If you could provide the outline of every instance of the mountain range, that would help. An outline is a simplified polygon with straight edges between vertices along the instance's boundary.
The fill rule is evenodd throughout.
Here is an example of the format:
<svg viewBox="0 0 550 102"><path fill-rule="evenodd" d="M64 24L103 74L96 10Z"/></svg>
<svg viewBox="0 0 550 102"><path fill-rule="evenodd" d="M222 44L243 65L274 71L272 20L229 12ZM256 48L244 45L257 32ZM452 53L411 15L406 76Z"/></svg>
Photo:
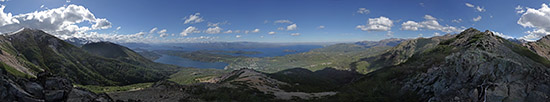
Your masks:
<svg viewBox="0 0 550 102"><path fill-rule="evenodd" d="M38 30L26 29L12 34L0 36L1 59L2 65L0 76L2 84L0 88L0 100L17 101L105 101L209 101L314 101L329 102L340 101L344 102L357 101L540 101L549 100L550 90L550 35L534 42L513 41L502 38L487 30L483 32L473 28L469 28L458 34L451 34L427 38L405 39L391 39L379 41L368 41L349 44L337 44L302 53L264 59L254 59L256 64L268 61L280 61L260 66L248 67L250 63L240 63L230 66L227 72L214 69L181 68L152 62L130 49L111 42L98 42L85 44L80 47L71 44ZM70 84L95 85L126 85L153 81L151 86L142 89L104 93L95 93L83 88L74 87ZM326 62L314 56L324 56L340 62L339 66L307 67L310 63ZM173 82L179 80L189 81L189 83ZM307 66L302 68L290 68L295 66ZM198 77L206 73L208 78ZM216 75L207 74L214 71Z"/></svg>

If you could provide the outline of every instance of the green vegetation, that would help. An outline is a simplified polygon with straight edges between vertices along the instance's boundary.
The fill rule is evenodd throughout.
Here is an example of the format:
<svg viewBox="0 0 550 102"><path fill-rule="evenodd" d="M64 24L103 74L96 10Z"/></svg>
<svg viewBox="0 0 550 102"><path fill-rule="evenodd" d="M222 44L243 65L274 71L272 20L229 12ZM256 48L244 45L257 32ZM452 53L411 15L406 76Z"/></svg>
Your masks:
<svg viewBox="0 0 550 102"><path fill-rule="evenodd" d="M550 61L547 59L533 52L525 47L522 46L517 44L504 39L499 37L503 42L505 46L506 46L516 53L517 53L530 59L534 61L542 64L547 67L550 67Z"/></svg>
<svg viewBox="0 0 550 102"><path fill-rule="evenodd" d="M138 54L148 59L153 61L158 59L163 56L152 51L140 51L142 52L137 52Z"/></svg>
<svg viewBox="0 0 550 102"><path fill-rule="evenodd" d="M357 79L363 75L353 71L338 70L331 68L327 68L313 72L309 70L301 68L293 68L291 69L284 70L276 73L268 74L271 78L284 82L289 83L289 86L278 86L284 90L294 92L320 92L335 91L342 86L349 83L353 80Z"/></svg>
<svg viewBox="0 0 550 102"><path fill-rule="evenodd" d="M308 69L313 71L320 70L327 67L330 67L338 69L348 70L352 69L351 63L359 60L366 57L373 56L377 55L392 47L384 46L367 48L363 46L354 44L338 44L312 50L308 52L287 55L274 57L254 58L239 59L238 61L231 63L228 67L233 69L244 68L250 68L265 72L272 73L284 70L286 69L299 67Z"/></svg>
<svg viewBox="0 0 550 102"><path fill-rule="evenodd" d="M91 91L95 93L105 93L121 91L139 90L141 89L150 87L153 83L136 83L138 84L134 84L122 86L109 86L91 85L84 85L76 84L73 86L84 88Z"/></svg>
<svg viewBox="0 0 550 102"><path fill-rule="evenodd" d="M247 87L246 85L240 85L237 83L233 83L236 84L236 88L222 87L221 87L214 89L209 88L202 86L194 86L193 88L189 88L193 90L187 90L185 91L189 93L196 97L205 101L212 101L229 102L233 101L240 102L269 102L274 101L272 102L282 101L280 100L275 100L274 98L275 96L271 94L265 94L262 92L254 88ZM185 101L191 101L189 100L182 100Z"/></svg>
<svg viewBox="0 0 550 102"><path fill-rule="evenodd" d="M39 71L43 69L47 72L56 72L54 74L62 77L66 77L77 84L88 85L125 85L139 83L158 81L177 71L179 67L155 63L124 47L114 44L96 44L99 46L90 47L86 47L87 51L59 39L42 31L27 29L16 34L7 36L14 49L21 58L18 58L25 66L34 71ZM118 52L114 54L112 51Z"/></svg>
<svg viewBox="0 0 550 102"><path fill-rule="evenodd" d="M33 77L29 75L20 71L19 71L16 69L8 65L3 62L0 62L1 66L0 64L0 68L2 68L2 69L7 71L9 73L15 76L25 78L31 78Z"/></svg>
<svg viewBox="0 0 550 102"><path fill-rule="evenodd" d="M170 75L168 80L173 81L179 84L190 84L197 83L201 81L205 81L212 78L217 77L224 74L229 72L229 71L218 69L208 69L190 68L185 68L180 71L174 74Z"/></svg>

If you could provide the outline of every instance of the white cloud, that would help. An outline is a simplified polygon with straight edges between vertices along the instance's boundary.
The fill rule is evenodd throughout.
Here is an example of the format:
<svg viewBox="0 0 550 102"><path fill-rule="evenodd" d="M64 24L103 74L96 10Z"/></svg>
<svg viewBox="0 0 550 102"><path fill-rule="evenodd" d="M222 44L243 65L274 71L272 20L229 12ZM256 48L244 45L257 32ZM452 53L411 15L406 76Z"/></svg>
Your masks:
<svg viewBox="0 0 550 102"><path fill-rule="evenodd" d="M94 25L92 25L93 30L94 29L106 29L112 27L110 22L106 19L96 19L95 23L96 22Z"/></svg>
<svg viewBox="0 0 550 102"><path fill-rule="evenodd" d="M267 33L270 35L272 35L276 33L277 32L272 31Z"/></svg>
<svg viewBox="0 0 550 102"><path fill-rule="evenodd" d="M284 28L282 27L278 27L277 30L284 30Z"/></svg>
<svg viewBox="0 0 550 102"><path fill-rule="evenodd" d="M158 28L154 27L156 28L152 28L149 32L151 34L155 32Z"/></svg>
<svg viewBox="0 0 550 102"><path fill-rule="evenodd" d="M519 38L534 41L546 35L550 35L550 9L547 4L542 4L540 9L526 8L527 10L525 11L517 22L517 24L522 25L520 26L531 28L535 28L531 31L524 32L529 34Z"/></svg>
<svg viewBox="0 0 550 102"><path fill-rule="evenodd" d="M116 28L116 30L120 30L122 28L120 26Z"/></svg>
<svg viewBox="0 0 550 102"><path fill-rule="evenodd" d="M86 7L71 4L66 6L61 7L42 11L37 11L23 14L19 14L14 16L10 13L3 13L5 6L0 6L0 32L6 33L11 32L18 30L22 28L29 28L40 29L46 32L57 36L64 35L64 37L69 37L76 34L80 33L81 34L88 31L93 30L107 29L112 27L110 22L106 19L102 18L96 18ZM89 22L90 26L82 23L84 22Z"/></svg>
<svg viewBox="0 0 550 102"><path fill-rule="evenodd" d="M170 34L164 33L162 33L162 35L161 33L159 37L165 37L169 35Z"/></svg>
<svg viewBox="0 0 550 102"><path fill-rule="evenodd" d="M435 36L440 36L440 33L436 32L432 35Z"/></svg>
<svg viewBox="0 0 550 102"><path fill-rule="evenodd" d="M260 32L260 29L255 29L251 32L253 33L257 33Z"/></svg>
<svg viewBox="0 0 550 102"><path fill-rule="evenodd" d="M518 5L515 9L517 14L520 14L525 12L525 10L522 6Z"/></svg>
<svg viewBox="0 0 550 102"><path fill-rule="evenodd" d="M278 20L274 21L275 24L279 23L283 23L292 24L293 22L289 20Z"/></svg>
<svg viewBox="0 0 550 102"><path fill-rule="evenodd" d="M193 14L189 16L184 18L185 20L184 19L184 24L190 24L203 22L204 20L203 18L199 16L200 14L201 13L197 13Z"/></svg>
<svg viewBox="0 0 550 102"><path fill-rule="evenodd" d="M228 30L223 33L233 33L233 31L232 30Z"/></svg>
<svg viewBox="0 0 550 102"><path fill-rule="evenodd" d="M289 35L294 36L299 36L301 34L299 33L292 33Z"/></svg>
<svg viewBox="0 0 550 102"><path fill-rule="evenodd" d="M465 3L466 6L472 8L477 11L480 12L485 12L486 11L483 7L477 6L474 5L469 3Z"/></svg>
<svg viewBox="0 0 550 102"><path fill-rule="evenodd" d="M187 36L188 34L195 33L200 33L200 32L196 27L190 26L184 30L179 34L182 36Z"/></svg>
<svg viewBox="0 0 550 102"><path fill-rule="evenodd" d="M443 26L439 24L435 17L429 15L425 15L424 20L425 18L425 21L419 22L411 21L407 21L403 23L402 22L402 26L401 30L417 31L418 30L424 29L433 30L437 30L448 33L453 32L459 32L463 30L465 28L459 28L451 26Z"/></svg>
<svg viewBox="0 0 550 102"><path fill-rule="evenodd" d="M469 3L465 3L465 4L467 7L471 7L472 8L476 6L474 5Z"/></svg>
<svg viewBox="0 0 550 102"><path fill-rule="evenodd" d="M319 29L324 29L326 27L322 25L317 28Z"/></svg>
<svg viewBox="0 0 550 102"><path fill-rule="evenodd" d="M418 37L423 37L423 34L418 34Z"/></svg>
<svg viewBox="0 0 550 102"><path fill-rule="evenodd" d="M369 18L367 24L365 25L357 25L356 28L365 31L386 31L391 30L391 28L393 25L393 21L386 17L382 16L378 18Z"/></svg>
<svg viewBox="0 0 550 102"><path fill-rule="evenodd" d="M482 18L482 17L478 15L478 16L472 19L474 22L480 21Z"/></svg>
<svg viewBox="0 0 550 102"><path fill-rule="evenodd" d="M208 29L204 32L206 33L209 34L215 34L220 33L223 29L219 27L215 26L217 27L210 28L206 28Z"/></svg>
<svg viewBox="0 0 550 102"><path fill-rule="evenodd" d="M214 23L208 22L207 26L210 27L219 27L217 26L228 24L228 22L226 21L222 22L220 22Z"/></svg>
<svg viewBox="0 0 550 102"><path fill-rule="evenodd" d="M165 29L163 29L159 31L156 33L161 34L166 33L168 31Z"/></svg>
<svg viewBox="0 0 550 102"><path fill-rule="evenodd" d="M360 14L369 14L370 12L371 11L365 8L359 8L356 12Z"/></svg>
<svg viewBox="0 0 550 102"><path fill-rule="evenodd" d="M234 37L239 38L241 37L241 35L237 35Z"/></svg>
<svg viewBox="0 0 550 102"><path fill-rule="evenodd" d="M292 25L287 26L286 30L288 31L293 30L297 30L297 25L296 24L292 24Z"/></svg>
<svg viewBox="0 0 550 102"><path fill-rule="evenodd" d="M452 22L456 23L460 23L464 20L460 19L455 19L453 20L452 21Z"/></svg>
<svg viewBox="0 0 550 102"><path fill-rule="evenodd" d="M429 20L436 20L438 19L430 15L426 15L425 14L424 19Z"/></svg>
<svg viewBox="0 0 550 102"><path fill-rule="evenodd" d="M492 31L494 35L496 35L506 39L515 38L507 35L505 35L499 32Z"/></svg>
<svg viewBox="0 0 550 102"><path fill-rule="evenodd" d="M393 37L394 32L390 31L389 30L386 34L386 37Z"/></svg>

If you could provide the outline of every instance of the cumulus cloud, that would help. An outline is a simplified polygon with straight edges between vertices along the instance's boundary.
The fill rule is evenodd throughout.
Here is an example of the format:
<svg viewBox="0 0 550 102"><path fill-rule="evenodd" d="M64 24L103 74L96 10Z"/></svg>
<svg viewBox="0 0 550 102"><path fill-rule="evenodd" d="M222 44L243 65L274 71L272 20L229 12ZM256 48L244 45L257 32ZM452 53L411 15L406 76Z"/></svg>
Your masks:
<svg viewBox="0 0 550 102"><path fill-rule="evenodd" d="M324 29L326 27L322 25L317 28L321 29Z"/></svg>
<svg viewBox="0 0 550 102"><path fill-rule="evenodd" d="M440 36L440 33L436 32L432 35L435 36Z"/></svg>
<svg viewBox="0 0 550 102"><path fill-rule="evenodd" d="M507 39L513 38L513 37L506 35L503 34L499 32L492 31L494 35L500 36L501 37Z"/></svg>
<svg viewBox="0 0 550 102"><path fill-rule="evenodd" d="M253 33L257 33L260 32L260 29L255 29L251 32Z"/></svg>
<svg viewBox="0 0 550 102"><path fill-rule="evenodd" d="M204 32L206 33L209 34L215 34L220 33L223 29L219 27L214 27L210 28L206 28L208 29Z"/></svg>
<svg viewBox="0 0 550 102"><path fill-rule="evenodd" d="M482 17L478 15L478 16L472 19L474 22L480 21L482 18Z"/></svg>
<svg viewBox="0 0 550 102"><path fill-rule="evenodd" d="M184 18L185 20L184 19L184 24L190 24L203 22L204 20L203 18L199 16L200 14L201 13L197 13L193 14L189 16Z"/></svg>
<svg viewBox="0 0 550 102"><path fill-rule="evenodd" d="M69 37L74 34L83 33L87 31L94 30L107 29L112 27L111 23L107 19L101 18L97 18L86 8L82 6L74 5L69 5L57 8L41 11L36 11L31 13L27 13L15 15L13 15L10 13L6 13L2 10L6 7L2 5L0 8L0 32L5 33L9 32L13 32L22 28L31 28L44 30L46 32L57 36L62 35L65 37ZM83 22L89 22L92 26L81 23Z"/></svg>
<svg viewBox="0 0 550 102"><path fill-rule="evenodd" d="M272 31L267 33L270 35L272 35L276 33L277 32Z"/></svg>
<svg viewBox="0 0 550 102"><path fill-rule="evenodd" d="M469 3L465 3L466 6L472 8L477 11L480 12L485 12L486 11L483 7L477 6L474 5Z"/></svg>
<svg viewBox="0 0 550 102"><path fill-rule="evenodd" d="M287 26L286 30L289 31L293 30L297 30L297 25L296 24L292 24L292 25Z"/></svg>
<svg viewBox="0 0 550 102"><path fill-rule="evenodd" d="M151 34L155 32L158 28L154 27L156 28L152 28L149 32Z"/></svg>
<svg viewBox="0 0 550 102"><path fill-rule="evenodd" d="M365 8L359 8L356 12L360 14L369 14L370 12L371 11Z"/></svg>
<svg viewBox="0 0 550 102"><path fill-rule="evenodd" d="M540 9L529 8L525 8L528 9L525 11L517 22L517 24L522 25L520 26L531 28L535 28L531 31L524 32L528 34L528 35L519 38L532 41L536 40L546 35L549 35L550 27L550 9L547 4L542 4Z"/></svg>
<svg viewBox="0 0 550 102"><path fill-rule="evenodd" d="M460 23L464 20L460 19L455 19L453 20L452 21L452 22L456 23Z"/></svg>
<svg viewBox="0 0 550 102"><path fill-rule="evenodd" d="M120 30L122 28L120 26L116 28L116 30Z"/></svg>
<svg viewBox="0 0 550 102"><path fill-rule="evenodd" d="M275 24L279 23L283 23L292 24L293 22L289 20L278 20L274 21Z"/></svg>
<svg viewBox="0 0 550 102"><path fill-rule="evenodd" d="M158 36L160 37L165 37L169 35L170 34L164 33L163 33Z"/></svg>
<svg viewBox="0 0 550 102"><path fill-rule="evenodd" d="M391 30L391 28L393 25L393 21L386 17L382 16L378 18L369 18L367 24L365 25L357 25L356 27L357 29L361 29L363 31L386 31Z"/></svg>
<svg viewBox="0 0 550 102"><path fill-rule="evenodd" d="M190 26L188 27L179 34L182 36L187 36L188 34L195 33L200 33L200 32L196 27Z"/></svg>
<svg viewBox="0 0 550 102"><path fill-rule="evenodd" d="M284 30L286 29L282 27L278 27L277 30Z"/></svg>
<svg viewBox="0 0 550 102"><path fill-rule="evenodd" d="M426 20L421 22L411 21L407 21L403 23L402 22L402 26L401 30L417 31L418 30L424 29L433 30L437 30L448 33L453 32L459 32L463 30L465 28L459 28L451 26L444 26L440 25L436 18L430 15L425 15L424 19Z"/></svg>
<svg viewBox="0 0 550 102"><path fill-rule="evenodd" d="M165 29L163 29L159 31L156 33L161 34L166 33L168 31Z"/></svg>
<svg viewBox="0 0 550 102"><path fill-rule="evenodd" d="M525 12L525 10L522 6L518 5L515 9L517 14L520 14Z"/></svg>
<svg viewBox="0 0 550 102"><path fill-rule="evenodd" d="M234 37L239 38L241 37L241 35L237 35Z"/></svg>
<svg viewBox="0 0 550 102"><path fill-rule="evenodd" d="M228 24L228 22L226 21L222 22L220 22L214 23L208 22L207 26L210 27L219 27L217 26Z"/></svg>
<svg viewBox="0 0 550 102"><path fill-rule="evenodd" d="M232 30L228 30L223 33L233 33L233 31Z"/></svg>
<svg viewBox="0 0 550 102"><path fill-rule="evenodd" d="M299 33L292 33L289 35L294 36L299 36L301 34Z"/></svg>

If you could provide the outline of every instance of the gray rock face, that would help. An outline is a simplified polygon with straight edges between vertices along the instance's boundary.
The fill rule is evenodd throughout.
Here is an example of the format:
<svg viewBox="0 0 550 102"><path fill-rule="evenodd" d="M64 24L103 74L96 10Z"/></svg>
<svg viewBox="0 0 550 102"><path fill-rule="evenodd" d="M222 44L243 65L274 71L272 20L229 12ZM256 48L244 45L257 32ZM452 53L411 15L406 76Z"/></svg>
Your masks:
<svg viewBox="0 0 550 102"><path fill-rule="evenodd" d="M525 48L519 47L504 39L497 37L488 31L484 32L480 32L474 29L468 29L459 35L449 46L455 46L462 50L451 54L445 57L444 64L429 66L426 72L417 74L404 80L403 86L402 90L414 91L424 99L431 101L504 101L510 102L527 101L539 101L550 100L550 82L550 69L542 62L530 55L534 54Z"/></svg>
<svg viewBox="0 0 550 102"><path fill-rule="evenodd" d="M40 74L37 79L31 79L31 80L19 78L9 75L4 71L0 70L0 100L3 102L112 102L112 99L106 95L99 95L84 89L77 88L73 88L71 82L64 78L51 76L43 74Z"/></svg>

